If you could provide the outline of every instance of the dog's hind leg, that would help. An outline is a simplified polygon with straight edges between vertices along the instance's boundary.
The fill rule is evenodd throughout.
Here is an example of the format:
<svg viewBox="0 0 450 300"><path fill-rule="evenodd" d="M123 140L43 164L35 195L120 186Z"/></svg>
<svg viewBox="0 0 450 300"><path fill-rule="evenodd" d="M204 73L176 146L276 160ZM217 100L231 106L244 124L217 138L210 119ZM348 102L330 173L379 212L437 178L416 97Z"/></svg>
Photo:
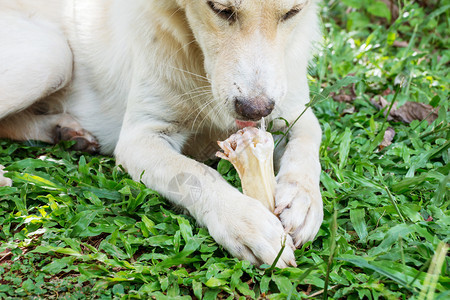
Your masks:
<svg viewBox="0 0 450 300"><path fill-rule="evenodd" d="M71 80L73 59L71 50L65 37L58 27L50 23L9 11L0 14L0 119L19 112L27 108L37 101L57 91L63 87Z"/></svg>
<svg viewBox="0 0 450 300"><path fill-rule="evenodd" d="M9 11L0 15L0 138L9 138L15 140L39 140L50 143L56 143L62 140L75 140L74 149L94 152L98 150L98 145L94 137L82 128L79 123L67 114L59 113L63 110L35 111L45 97L44 103L51 107L58 105L53 100L59 97L48 97L67 85L71 79L72 75L73 56L67 40L59 28L53 24L42 20ZM39 105L34 104L39 101Z"/></svg>
<svg viewBox="0 0 450 300"><path fill-rule="evenodd" d="M53 144L63 140L76 142L72 148L73 150L77 150L89 152L98 152L99 148L98 142L90 133L83 129L79 123L71 116L65 113L55 114L37 114L30 109L0 120L0 138L7 138L20 141L31 140L37 140Z"/></svg>

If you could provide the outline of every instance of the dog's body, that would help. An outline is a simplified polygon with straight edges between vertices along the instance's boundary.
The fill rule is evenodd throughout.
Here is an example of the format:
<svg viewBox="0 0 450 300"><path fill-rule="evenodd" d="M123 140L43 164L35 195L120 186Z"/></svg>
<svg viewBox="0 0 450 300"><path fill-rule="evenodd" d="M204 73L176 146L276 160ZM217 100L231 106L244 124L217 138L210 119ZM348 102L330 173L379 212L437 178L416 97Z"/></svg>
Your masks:
<svg viewBox="0 0 450 300"><path fill-rule="evenodd" d="M277 155L278 166L276 204L280 220L267 210L257 201L243 195L224 181L217 172L186 156L202 159L214 155L217 140L224 139L247 121L257 121L266 115L268 121L281 117L293 123L309 100L306 73L312 45L319 35L315 1L311 0L136 0L131 2L123 0L0 0L0 136L19 140L32 139L54 142L61 138L78 140L83 149L96 149L98 140L101 152L115 154L118 164L123 165L135 180L139 180L189 211L201 224L206 226L214 238L234 255L257 264L272 263L279 251L284 230L290 233L287 240L288 245L298 245L312 239L319 229L323 216L319 186L320 166L318 158L321 130L313 113L309 109L289 132L289 141ZM201 183L201 193L194 199L185 196L184 189L175 193L170 190L174 179L182 182L192 176ZM292 247L286 247L277 266L295 264ZM276 126L282 127L285 123L276 121Z"/></svg>

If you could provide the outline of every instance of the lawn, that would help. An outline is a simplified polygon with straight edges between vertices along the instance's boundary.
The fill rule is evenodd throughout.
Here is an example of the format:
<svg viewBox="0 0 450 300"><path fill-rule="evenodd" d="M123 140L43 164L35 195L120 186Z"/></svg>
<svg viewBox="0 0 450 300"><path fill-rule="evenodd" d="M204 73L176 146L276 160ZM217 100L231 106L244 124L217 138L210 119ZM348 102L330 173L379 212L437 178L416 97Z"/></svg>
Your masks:
<svg viewBox="0 0 450 300"><path fill-rule="evenodd" d="M450 234L449 193L449 65L450 58L448 37L450 1L389 1L327 0L321 8L324 42L310 68L311 104L321 122L323 133L321 152L322 174L321 179L325 218L317 238L296 251L297 268L277 269L266 266L259 268L233 258L188 216L172 209L165 199L143 185L132 181L115 163L114 158L67 151L68 143L50 146L37 142L17 143L0 139L0 164L4 165L15 185L0 188L0 298L64 299L147 299L151 297L158 299L238 299L252 298L289 299L450 299L449 259L446 255ZM237 185L236 172L225 162L221 162L218 170L231 182Z"/></svg>

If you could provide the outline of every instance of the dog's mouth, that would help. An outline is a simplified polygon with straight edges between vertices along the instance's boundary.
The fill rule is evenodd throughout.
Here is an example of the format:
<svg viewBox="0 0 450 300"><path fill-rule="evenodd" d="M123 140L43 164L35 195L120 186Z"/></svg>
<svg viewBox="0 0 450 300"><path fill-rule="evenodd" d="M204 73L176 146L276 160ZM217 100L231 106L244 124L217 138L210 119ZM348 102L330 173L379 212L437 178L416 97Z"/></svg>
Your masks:
<svg viewBox="0 0 450 300"><path fill-rule="evenodd" d="M235 121L238 128L241 129L248 127L255 127L257 126L257 122L253 121L244 121L235 119L237 120Z"/></svg>

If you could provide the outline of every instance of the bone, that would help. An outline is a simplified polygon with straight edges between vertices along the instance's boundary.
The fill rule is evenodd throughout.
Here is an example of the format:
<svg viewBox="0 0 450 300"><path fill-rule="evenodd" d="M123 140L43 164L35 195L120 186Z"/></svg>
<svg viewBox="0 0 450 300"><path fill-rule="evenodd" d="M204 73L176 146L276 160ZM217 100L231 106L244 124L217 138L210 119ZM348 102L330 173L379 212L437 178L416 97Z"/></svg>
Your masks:
<svg viewBox="0 0 450 300"><path fill-rule="evenodd" d="M273 159L274 143L272 135L264 130L264 128L260 129L253 127L247 127L232 135L227 140L218 142L219 146L224 152L217 152L215 155L231 162L236 169L241 180L243 193L248 196L257 199L273 213L275 204L275 187L276 183L273 166Z"/></svg>

